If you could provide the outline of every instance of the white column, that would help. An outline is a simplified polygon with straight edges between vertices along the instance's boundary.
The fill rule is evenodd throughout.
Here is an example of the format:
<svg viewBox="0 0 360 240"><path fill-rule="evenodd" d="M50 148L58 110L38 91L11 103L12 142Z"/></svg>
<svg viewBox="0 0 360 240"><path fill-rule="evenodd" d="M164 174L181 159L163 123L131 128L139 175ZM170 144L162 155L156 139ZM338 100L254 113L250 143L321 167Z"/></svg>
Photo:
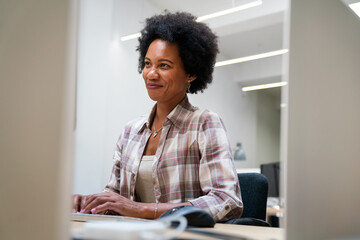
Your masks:
<svg viewBox="0 0 360 240"><path fill-rule="evenodd" d="M72 1L61 0L45 1L38 0L20 1L1 1L0 1L0 157L0 239L26 239L30 240L49 239L69 239L68 221L67 217L70 210L70 169L72 157L72 139L74 119L75 59L75 7Z"/></svg>
<svg viewBox="0 0 360 240"><path fill-rule="evenodd" d="M339 0L292 0L291 5L290 29L289 84L288 158L287 165L287 239L327 239L360 236L359 220L360 212L360 193L359 189L360 177L360 105L360 19Z"/></svg>

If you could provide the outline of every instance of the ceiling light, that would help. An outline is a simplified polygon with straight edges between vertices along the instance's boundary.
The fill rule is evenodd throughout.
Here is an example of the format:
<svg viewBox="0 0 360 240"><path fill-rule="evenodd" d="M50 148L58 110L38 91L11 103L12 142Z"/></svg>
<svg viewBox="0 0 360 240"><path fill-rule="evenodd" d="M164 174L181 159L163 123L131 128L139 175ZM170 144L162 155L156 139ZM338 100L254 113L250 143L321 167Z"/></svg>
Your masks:
<svg viewBox="0 0 360 240"><path fill-rule="evenodd" d="M203 16L197 18L198 23L199 22L213 18L225 15L239 11L254 7L258 6L262 4L262 1L260 0L253 2L228 9L217 12Z"/></svg>
<svg viewBox="0 0 360 240"><path fill-rule="evenodd" d="M287 85L287 82L275 82L277 83L273 83L267 84L257 85L245 87L242 88L242 91L247 92L245 91L250 91L264 89L277 87L281 87Z"/></svg>
<svg viewBox="0 0 360 240"><path fill-rule="evenodd" d="M349 4L349 6L358 16L359 18L360 16L360 2L355 3Z"/></svg>
<svg viewBox="0 0 360 240"><path fill-rule="evenodd" d="M141 36L141 33L137 33L129 35L128 35L120 38L121 41L125 41L138 38Z"/></svg>
<svg viewBox="0 0 360 240"><path fill-rule="evenodd" d="M258 1L251 2L247 4L241 5L240 6L224 10L210 14L203 16L197 18L196 21L199 22L213 18L221 16L250 8L261 5L262 4L262 0L256 0ZM120 41L125 41L137 38L141 36L141 33L136 33L134 34L129 35L119 38L122 40Z"/></svg>
<svg viewBox="0 0 360 240"><path fill-rule="evenodd" d="M233 59L217 62L214 67L218 67L222 66L227 65L244 62L251 61L264 58L280 55L284 54L288 52L288 49L282 49L276 51L268 52L255 55L248 56L240 58Z"/></svg>

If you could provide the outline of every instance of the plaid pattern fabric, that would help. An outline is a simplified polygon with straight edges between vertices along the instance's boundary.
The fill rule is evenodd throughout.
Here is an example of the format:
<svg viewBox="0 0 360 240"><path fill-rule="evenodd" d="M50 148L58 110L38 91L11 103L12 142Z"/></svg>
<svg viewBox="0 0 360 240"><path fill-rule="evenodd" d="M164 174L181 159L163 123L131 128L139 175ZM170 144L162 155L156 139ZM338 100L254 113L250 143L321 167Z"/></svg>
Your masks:
<svg viewBox="0 0 360 240"><path fill-rule="evenodd" d="M172 111L163 122L163 128L152 168L152 174L156 201L160 203L177 203L189 201L193 205L204 209L210 213L216 221L223 221L228 219L240 217L243 208L240 189L232 157L232 153L224 125L222 121L217 114L206 110L202 111L192 106L186 96ZM147 142L151 134L151 122L155 113L155 106L149 117L140 117L130 122L124 129L117 142L114 154L114 165L110 179L106 189L114 191L130 199L135 201L135 183L140 162Z"/></svg>

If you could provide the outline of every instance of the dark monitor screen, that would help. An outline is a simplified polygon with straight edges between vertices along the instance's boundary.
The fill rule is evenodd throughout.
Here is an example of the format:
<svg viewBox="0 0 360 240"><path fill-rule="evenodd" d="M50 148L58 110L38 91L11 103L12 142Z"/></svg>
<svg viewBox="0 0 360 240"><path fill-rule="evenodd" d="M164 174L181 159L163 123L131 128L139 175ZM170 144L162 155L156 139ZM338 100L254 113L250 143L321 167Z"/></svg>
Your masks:
<svg viewBox="0 0 360 240"><path fill-rule="evenodd" d="M279 161L274 163L263 164L260 166L261 170L261 174L263 174L268 180L269 185L268 196L271 197L279 197L279 181L280 183L279 175L280 165Z"/></svg>

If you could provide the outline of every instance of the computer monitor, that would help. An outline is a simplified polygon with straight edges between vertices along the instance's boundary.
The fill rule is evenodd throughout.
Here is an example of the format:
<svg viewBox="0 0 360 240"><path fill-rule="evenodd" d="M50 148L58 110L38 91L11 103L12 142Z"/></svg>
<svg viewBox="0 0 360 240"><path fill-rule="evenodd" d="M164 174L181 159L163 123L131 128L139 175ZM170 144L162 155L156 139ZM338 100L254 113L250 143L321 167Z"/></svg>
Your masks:
<svg viewBox="0 0 360 240"><path fill-rule="evenodd" d="M264 164L260 165L261 174L263 174L268 180L269 185L268 192L268 196L271 197L279 197L279 191L280 181L279 176L280 176L279 172L280 168L280 162L276 162L272 163Z"/></svg>

